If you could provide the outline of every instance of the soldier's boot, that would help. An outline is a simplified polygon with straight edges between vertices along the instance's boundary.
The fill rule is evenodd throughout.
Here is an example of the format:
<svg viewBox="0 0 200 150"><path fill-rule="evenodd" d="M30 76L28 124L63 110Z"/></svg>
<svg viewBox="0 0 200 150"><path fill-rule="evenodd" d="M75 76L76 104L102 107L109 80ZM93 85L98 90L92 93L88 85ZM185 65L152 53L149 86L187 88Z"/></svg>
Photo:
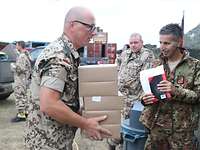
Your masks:
<svg viewBox="0 0 200 150"><path fill-rule="evenodd" d="M109 150L116 150L116 146L112 145L109 145Z"/></svg>
<svg viewBox="0 0 200 150"><path fill-rule="evenodd" d="M27 119L29 113L27 112L29 111L25 111L25 115Z"/></svg>
<svg viewBox="0 0 200 150"><path fill-rule="evenodd" d="M18 112L16 116L15 117L11 119L11 122L15 123L23 121L26 121L26 117L25 112Z"/></svg>

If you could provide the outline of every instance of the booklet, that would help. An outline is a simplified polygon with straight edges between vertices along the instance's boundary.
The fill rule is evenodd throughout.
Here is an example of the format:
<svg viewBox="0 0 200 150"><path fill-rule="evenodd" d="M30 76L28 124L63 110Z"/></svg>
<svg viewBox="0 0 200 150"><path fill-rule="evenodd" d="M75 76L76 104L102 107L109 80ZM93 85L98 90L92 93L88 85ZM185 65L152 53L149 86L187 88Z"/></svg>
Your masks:
<svg viewBox="0 0 200 150"><path fill-rule="evenodd" d="M166 93L162 92L161 91L157 89L157 85L160 81L165 80L166 80L166 76L164 70L163 65L159 66L158 67L144 70L143 69L140 73L140 80L144 93L153 93L155 97L159 99L159 100L163 100L171 97L170 93Z"/></svg>

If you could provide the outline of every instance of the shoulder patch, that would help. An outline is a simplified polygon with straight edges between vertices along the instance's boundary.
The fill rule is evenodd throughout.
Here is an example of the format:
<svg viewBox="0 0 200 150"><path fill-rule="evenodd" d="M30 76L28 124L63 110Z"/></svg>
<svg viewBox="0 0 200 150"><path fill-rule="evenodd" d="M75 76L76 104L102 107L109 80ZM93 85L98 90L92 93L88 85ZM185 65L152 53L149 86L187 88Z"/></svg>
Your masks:
<svg viewBox="0 0 200 150"><path fill-rule="evenodd" d="M177 77L177 84L184 84L185 80L185 77L181 75Z"/></svg>

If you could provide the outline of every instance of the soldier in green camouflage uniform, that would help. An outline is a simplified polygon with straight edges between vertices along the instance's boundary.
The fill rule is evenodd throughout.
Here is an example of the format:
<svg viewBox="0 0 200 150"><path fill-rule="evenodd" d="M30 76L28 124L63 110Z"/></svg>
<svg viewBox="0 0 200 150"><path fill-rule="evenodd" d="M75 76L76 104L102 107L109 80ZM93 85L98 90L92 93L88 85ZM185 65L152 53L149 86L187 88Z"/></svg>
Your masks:
<svg viewBox="0 0 200 150"><path fill-rule="evenodd" d="M194 135L194 131L198 126L199 115L198 108L199 110L200 87L200 61L196 59L189 56L186 51L182 48L183 38L183 33L181 27L177 24L169 24L160 29L160 45L161 55L159 60L155 60L154 65L155 66L163 64L167 76L167 80L161 81L157 86L160 91L165 92L171 92L171 98L162 101L155 98L154 94L146 94L142 96L142 100L145 105L145 108L141 115L140 119L145 126L150 129L150 133L146 142L145 146L145 150L192 150L196 149L193 142Z"/></svg>
<svg viewBox="0 0 200 150"><path fill-rule="evenodd" d="M81 7L74 7L70 9L65 18L64 31L63 35L55 41L48 45L39 56L35 63L31 86L32 96L31 103L29 107L29 114L27 119L25 141L26 146L28 149L41 150L72 150L72 145L77 127L84 129L90 138L97 140L101 140L101 133L105 133L106 135L110 135L110 132L100 126L98 122L107 118L105 116L87 119L78 114L79 107L78 86L78 74L79 56L77 49L87 44L92 36L95 34L95 19L92 13L88 9Z"/></svg>
<svg viewBox="0 0 200 150"><path fill-rule="evenodd" d="M16 43L16 47L20 54L19 55L17 59L15 64L12 68L14 72L14 93L16 106L17 112L18 110L16 117L12 118L12 120L10 121L15 122L24 121L26 120L26 116L28 104L28 92L27 90L29 85L29 81L31 73L31 68L30 57L29 53L25 48L25 43L24 41L20 41Z"/></svg>
<svg viewBox="0 0 200 150"><path fill-rule="evenodd" d="M122 62L120 68L118 75L118 84L119 90L124 96L123 116L123 120L129 118L129 114L131 109L133 106L134 101L139 100L140 97L142 93L142 88L140 83L139 76L140 71L149 67L151 62L154 58L154 55L152 51L143 47L143 41L141 35L137 33L133 33L130 37L129 42L130 48L122 52L121 57ZM118 140L112 139L107 142L111 145L116 145L119 143Z"/></svg>

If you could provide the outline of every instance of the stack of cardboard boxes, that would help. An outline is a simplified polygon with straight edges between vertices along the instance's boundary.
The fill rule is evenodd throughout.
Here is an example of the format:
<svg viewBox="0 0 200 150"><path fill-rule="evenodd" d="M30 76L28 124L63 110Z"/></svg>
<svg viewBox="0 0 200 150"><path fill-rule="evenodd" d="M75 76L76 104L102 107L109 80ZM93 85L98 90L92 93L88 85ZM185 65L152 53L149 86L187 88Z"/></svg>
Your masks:
<svg viewBox="0 0 200 150"><path fill-rule="evenodd" d="M120 137L121 115L122 107L123 105L122 96L118 96L118 92L117 81L118 78L117 73L117 65L115 64L103 64L99 65L79 66L79 96L84 99L83 100L83 108L82 115L86 117L87 118L100 116L105 115L107 115L107 119L101 122L100 124L104 127L108 129L112 132L112 137L114 138L118 138Z"/></svg>

